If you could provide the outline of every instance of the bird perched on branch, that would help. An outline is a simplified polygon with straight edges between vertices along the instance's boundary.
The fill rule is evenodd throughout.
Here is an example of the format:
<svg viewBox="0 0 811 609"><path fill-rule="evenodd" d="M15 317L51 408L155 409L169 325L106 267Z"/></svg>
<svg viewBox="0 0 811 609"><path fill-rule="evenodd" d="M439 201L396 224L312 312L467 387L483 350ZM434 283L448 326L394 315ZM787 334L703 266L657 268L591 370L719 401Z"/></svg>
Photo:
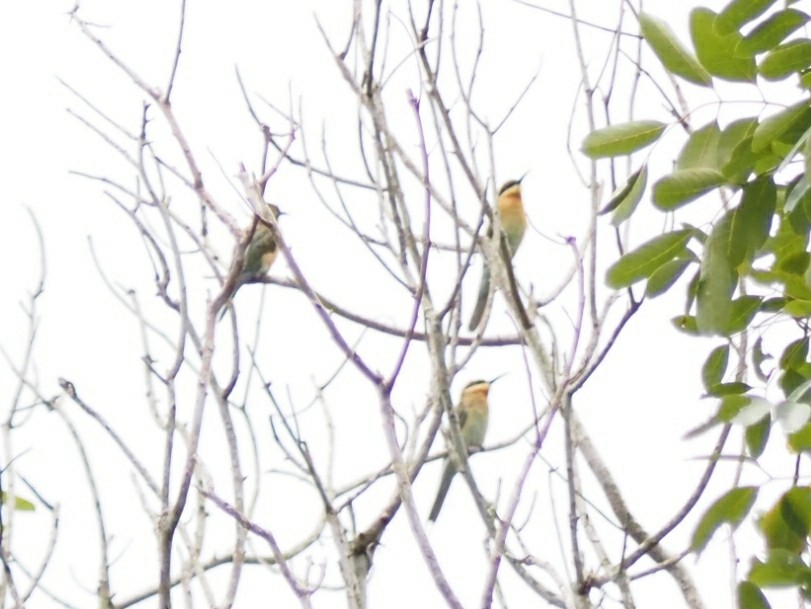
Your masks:
<svg viewBox="0 0 811 609"><path fill-rule="evenodd" d="M241 271L237 278L231 297L232 299L242 285L260 280L265 277L278 255L278 247L273 231L263 220L259 218L250 241L246 247ZM283 213L276 205L268 204L269 210L277 220ZM225 314L225 309L223 309L220 318Z"/></svg>
<svg viewBox="0 0 811 609"><path fill-rule="evenodd" d="M238 277L236 289L246 283L260 279L266 275L278 254L278 247L272 230L261 218L257 223L254 233L246 249L242 269ZM283 213L276 205L267 204L276 220Z"/></svg>
<svg viewBox="0 0 811 609"><path fill-rule="evenodd" d="M510 258L511 260L521 243L527 226L527 219L523 204L521 193L521 182L525 176L519 179L506 182L499 191L497 203L497 212L499 217L502 233L502 238L505 239ZM468 328L473 331L480 325L490 291L491 275L489 265L485 260L476 304ZM493 238L493 228L492 223L488 229L488 238Z"/></svg>
<svg viewBox="0 0 811 609"><path fill-rule="evenodd" d="M487 430L489 414L488 395L491 384L501 377L497 377L489 381L479 380L471 382L463 389L459 404L455 407L462 438L468 452L471 447L481 447ZM445 461L445 466L436 498L429 516L429 521L436 521L454 476L458 470L458 464L450 454Z"/></svg>

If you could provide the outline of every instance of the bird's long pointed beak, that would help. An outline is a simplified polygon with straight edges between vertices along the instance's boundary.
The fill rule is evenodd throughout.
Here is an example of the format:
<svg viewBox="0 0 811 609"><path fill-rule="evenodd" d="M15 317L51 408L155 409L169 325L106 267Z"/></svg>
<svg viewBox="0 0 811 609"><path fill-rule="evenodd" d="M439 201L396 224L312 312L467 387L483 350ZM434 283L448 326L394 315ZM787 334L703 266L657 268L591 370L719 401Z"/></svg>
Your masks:
<svg viewBox="0 0 811 609"><path fill-rule="evenodd" d="M520 183L522 182L524 178L528 175L529 171L528 169L517 181Z"/></svg>
<svg viewBox="0 0 811 609"><path fill-rule="evenodd" d="M507 375L505 374L507 373L503 373L499 375L498 375L488 382L488 384L492 385L495 381Z"/></svg>

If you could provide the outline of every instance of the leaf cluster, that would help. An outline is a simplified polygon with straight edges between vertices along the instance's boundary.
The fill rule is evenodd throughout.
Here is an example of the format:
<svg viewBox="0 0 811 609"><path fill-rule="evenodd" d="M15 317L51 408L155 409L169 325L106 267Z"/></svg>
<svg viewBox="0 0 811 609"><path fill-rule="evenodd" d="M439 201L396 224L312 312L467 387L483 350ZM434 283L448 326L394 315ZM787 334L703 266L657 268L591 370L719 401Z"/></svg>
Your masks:
<svg viewBox="0 0 811 609"><path fill-rule="evenodd" d="M676 213L689 205L708 205L712 199L721 203L710 227L684 226L653 238L619 257L608 269L606 279L610 288L631 290L644 282L644 296L654 297L671 290L681 276L687 276L685 309L672 322L687 334L720 337L725 341L709 354L701 374L706 393L717 406L711 424L736 424L744 427L748 456L758 460L766 447L773 423L779 422L786 433L787 449L800 454L811 450L811 363L808 359L811 304L811 256L808 252L811 224L811 40L800 33L811 17L788 2L781 6L774 0L732 0L718 13L700 6L690 13L691 46L683 43L663 20L645 12L638 15L642 37L667 72L695 86L715 88L717 81L768 86L769 82L793 79L798 85L796 98L784 107L765 106L763 112L722 125L715 119L690 132L677 157L672 172L657 179L648 191L648 162L644 160L611 197L600 213L611 214L615 227L629 220L646 194L661 212ZM762 588L793 585L805 599L811 599L811 567L808 560L811 529L811 488L794 484L756 522L765 542L765 555L753 561L746 578L738 587L738 606L748 609L770 607ZM764 383L774 374L786 399L771 405L738 376L729 379L730 344L744 333L754 333L781 319L793 322L802 336L785 346L775 361L763 351L762 336L747 349L754 376ZM587 135L581 151L592 159L610 159L635 154L657 143L670 126L654 119L606 126ZM732 488L707 509L695 531L691 548L700 553L720 526L738 527L750 514L760 490L755 486Z"/></svg>

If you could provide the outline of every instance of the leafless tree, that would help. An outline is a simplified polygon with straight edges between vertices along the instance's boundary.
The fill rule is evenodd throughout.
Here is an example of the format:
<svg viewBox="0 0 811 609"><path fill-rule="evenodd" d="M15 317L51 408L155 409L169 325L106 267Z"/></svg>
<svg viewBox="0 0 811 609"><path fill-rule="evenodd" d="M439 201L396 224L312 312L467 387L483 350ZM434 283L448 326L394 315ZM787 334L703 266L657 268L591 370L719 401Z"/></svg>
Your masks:
<svg viewBox="0 0 811 609"><path fill-rule="evenodd" d="M730 430L724 427L691 495L655 530L644 527L578 414L579 397L644 302L639 295L611 291L603 285L603 271L624 249L625 238L597 214L627 166L605 174L575 151L587 131L633 115L640 89L657 91L681 121L688 114L672 84L656 90L645 68L633 3L612 2L616 22L606 26L579 17L575 0L560 14L531 3L510 3L528 18L569 30L581 89L555 93L572 99L569 154L584 186L567 196L587 210L576 235L529 233L554 255L554 273L542 261L513 266L493 206L505 166L497 161L511 144L503 135L540 84L537 73L510 74L498 116L480 102L482 66L498 60L499 50L487 43L487 7L447 2L357 2L343 30L317 21L321 37L312 51L326 55L355 101L351 113L324 120L304 114L292 94L263 88L237 72L231 93L239 95L259 137L240 165L210 170L219 154L201 144L206 135L188 133L176 100L183 87L185 38L195 8L181 1L176 43L164 82L150 82L79 5L70 16L78 31L135 86L143 104L137 128L65 81L76 102L70 113L104 142L125 173L93 173L77 158L75 173L93 182L139 234L155 291L148 294L98 260L98 273L137 330L143 370L143 415L152 421L148 440L125 428L113 407L95 402L78 379L60 379L61 394L44 394L32 363L44 276L25 309L31 325L29 348L20 362L3 352L19 386L3 417L2 587L5 606L22 607L36 590L64 607L78 606L42 578L59 531L59 501L25 482L25 464L12 440L34 409L54 412L83 456L82 483L89 486L98 537L98 605L123 609L144 602L224 607L256 604L239 591L251 575L282 581L303 608L339 590L349 608L367 607L370 571L381 553L398 554L400 543L414 543L436 589L449 608L467 606L426 528L424 488L414 484L438 460L454 454L477 509L484 541L479 560L483 578L464 582L483 608L529 592L555 607L584 608L612 603L634 608L634 582L664 572L677 584L687 608L705 606L682 559L688 548L667 549L667 536L691 513L711 477ZM514 368L508 378L528 403L511 411L513 436L477 450L489 454L508 448L513 469L500 475L498 487L477 485L476 469L489 455L467 458L454 407L456 379L469 380L468 366L479 358L506 357ZM92 436L112 443L121 461L119 483L129 475L146 519L122 523L105 509L112 487L98 482L98 464L86 452ZM28 499L51 514L52 533L36 567L18 559L14 523L25 516L19 499ZM270 229L281 253L272 273L236 290L250 240L260 224ZM272 364L293 350L338 353L333 369L308 369L311 397L275 372ZM495 287L485 314L499 330L464 330L481 259L488 261ZM116 558L128 552L118 540L129 535L153 540L154 563L127 574L126 593L118 584ZM285 311L271 302L284 294L296 303L282 323L318 327L318 344L285 345L267 337ZM318 256L345 270L337 285L312 266ZM384 460L363 459L363 437L386 447ZM286 222L313 227L311 242L295 241ZM608 51L598 66L583 37L597 38ZM557 494L548 510L540 482L544 474ZM410 536L386 538L396 522L406 522ZM270 512L281 501L288 506L289 523ZM265 204L276 203L286 215L278 219ZM336 132L351 122L354 140ZM274 188L284 173L294 186Z"/></svg>

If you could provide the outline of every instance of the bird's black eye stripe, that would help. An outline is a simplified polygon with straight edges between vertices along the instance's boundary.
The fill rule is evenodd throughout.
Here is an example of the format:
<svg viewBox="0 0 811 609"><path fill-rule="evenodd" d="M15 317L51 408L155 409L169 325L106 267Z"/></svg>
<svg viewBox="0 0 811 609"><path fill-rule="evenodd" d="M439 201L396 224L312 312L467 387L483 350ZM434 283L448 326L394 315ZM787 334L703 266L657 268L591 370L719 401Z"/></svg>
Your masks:
<svg viewBox="0 0 811 609"><path fill-rule="evenodd" d="M512 187L520 185L521 181L519 180L513 180L506 182L500 189L498 194L501 195L503 194Z"/></svg>

